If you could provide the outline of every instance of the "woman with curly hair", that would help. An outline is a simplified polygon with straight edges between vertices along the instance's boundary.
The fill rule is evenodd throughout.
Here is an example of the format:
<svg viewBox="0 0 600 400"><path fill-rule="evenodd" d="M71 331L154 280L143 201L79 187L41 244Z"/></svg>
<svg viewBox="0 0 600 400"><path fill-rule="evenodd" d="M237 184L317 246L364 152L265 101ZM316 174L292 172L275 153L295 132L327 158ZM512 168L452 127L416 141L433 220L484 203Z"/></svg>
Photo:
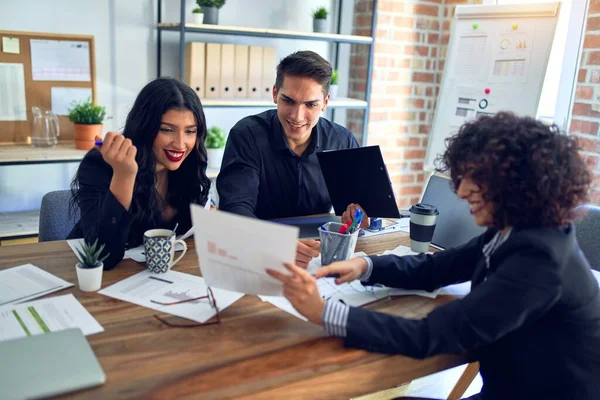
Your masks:
<svg viewBox="0 0 600 400"><path fill-rule="evenodd" d="M485 233L462 246L435 253L400 257L394 255L358 258L333 264L317 271L316 278L339 273L338 284L360 278L365 285L380 283L391 287L432 290L451 284L471 281L472 291L464 298L442 305L419 321L348 306L338 302L324 302L319 295L314 278L296 266L288 265L291 277L270 270L271 275L284 282L284 294L300 313L332 334L344 338L345 345L377 352L401 354L420 359L444 353L467 354L479 362L484 385L481 392L474 399L600 399L600 292L589 265L579 248L572 223L572 209L585 200L591 179L581 158L574 138L560 134L555 126L547 126L531 118L521 118L507 112L466 123L456 135L447 140L447 149L441 158L441 170L450 172L457 196L469 202L476 223L489 228Z"/></svg>
<svg viewBox="0 0 600 400"><path fill-rule="evenodd" d="M146 230L157 228L172 229L179 223L179 230L184 232L191 228L190 203L202 204L210 208L209 192L210 181L206 175L207 153L204 142L207 134L205 117L198 97L192 89L172 78L159 78L147 84L140 92L127 118L123 134L112 132L107 133L101 146L88 152L82 161L72 184L71 208L79 207L81 217L68 238L83 238L105 244L105 252L111 253L104 263L105 269L112 269L123 257L125 249L138 246L143 243L143 235Z"/></svg>

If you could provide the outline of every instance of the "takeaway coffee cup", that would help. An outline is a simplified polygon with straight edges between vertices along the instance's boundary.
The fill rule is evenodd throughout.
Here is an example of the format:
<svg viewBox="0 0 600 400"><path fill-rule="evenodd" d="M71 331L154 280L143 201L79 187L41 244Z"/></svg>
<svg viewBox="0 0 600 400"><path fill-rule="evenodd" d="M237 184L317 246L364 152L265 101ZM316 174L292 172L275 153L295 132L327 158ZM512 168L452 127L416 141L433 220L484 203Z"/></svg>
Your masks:
<svg viewBox="0 0 600 400"><path fill-rule="evenodd" d="M185 255L187 248L185 241L176 239L174 231L163 229L153 229L144 232L144 244L145 256L148 269L153 273L158 274L167 272ZM175 247L179 242L183 247L183 251L181 255L174 259Z"/></svg>
<svg viewBox="0 0 600 400"><path fill-rule="evenodd" d="M437 217L439 213L436 206L422 203L417 203L410 208L410 228L411 250L418 253L427 252L434 233Z"/></svg>

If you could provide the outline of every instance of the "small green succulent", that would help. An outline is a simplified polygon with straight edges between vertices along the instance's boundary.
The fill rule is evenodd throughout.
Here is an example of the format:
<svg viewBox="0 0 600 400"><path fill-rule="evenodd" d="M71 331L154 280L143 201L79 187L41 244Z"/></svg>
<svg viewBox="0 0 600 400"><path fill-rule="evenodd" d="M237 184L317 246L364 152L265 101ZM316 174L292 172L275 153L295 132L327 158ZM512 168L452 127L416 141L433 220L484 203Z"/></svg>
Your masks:
<svg viewBox="0 0 600 400"><path fill-rule="evenodd" d="M212 126L207 132L207 136L205 141L205 145L207 149L218 149L224 147L226 143L226 138L224 134L222 129L216 126Z"/></svg>
<svg viewBox="0 0 600 400"><path fill-rule="evenodd" d="M99 263L103 262L111 253L107 253L105 256L101 257L100 256L105 246L103 243L97 250L98 239L97 238L91 246L87 241L84 240L82 245L80 245L80 248L75 248L77 257L81 268L93 268L97 267Z"/></svg>
<svg viewBox="0 0 600 400"><path fill-rule="evenodd" d="M315 9L312 14L314 19L327 19L328 13L328 12L327 8L323 7L318 7L320 8Z"/></svg>
<svg viewBox="0 0 600 400"><path fill-rule="evenodd" d="M335 68L332 72L330 84L332 85L336 85L338 84L339 74L338 70L335 70Z"/></svg>

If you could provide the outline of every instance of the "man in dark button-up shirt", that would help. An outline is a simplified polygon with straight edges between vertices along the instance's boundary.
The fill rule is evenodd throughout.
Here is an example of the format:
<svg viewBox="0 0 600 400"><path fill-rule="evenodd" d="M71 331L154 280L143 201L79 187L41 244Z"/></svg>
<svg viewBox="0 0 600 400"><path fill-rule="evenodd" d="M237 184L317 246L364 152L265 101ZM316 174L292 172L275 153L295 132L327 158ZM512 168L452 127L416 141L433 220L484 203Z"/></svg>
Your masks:
<svg viewBox="0 0 600 400"><path fill-rule="evenodd" d="M230 131L217 184L220 210L263 219L270 219L299 216L329 212L332 206L316 154L321 151L345 149L358 147L358 143L348 129L319 117L325 111L329 100L329 88L332 70L330 64L316 53L309 51L301 51L285 57L277 67L277 76L273 91L273 98L278 110L272 110L242 119ZM312 242L299 243L297 259L308 262L315 254L303 248L302 243L315 248L319 245Z"/></svg>

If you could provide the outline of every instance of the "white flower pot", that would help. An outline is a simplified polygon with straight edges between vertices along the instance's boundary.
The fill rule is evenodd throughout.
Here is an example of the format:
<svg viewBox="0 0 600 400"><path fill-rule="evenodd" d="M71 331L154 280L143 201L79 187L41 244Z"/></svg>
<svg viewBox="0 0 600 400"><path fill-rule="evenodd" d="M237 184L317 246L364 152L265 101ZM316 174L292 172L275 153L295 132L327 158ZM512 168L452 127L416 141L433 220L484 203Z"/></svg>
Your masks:
<svg viewBox="0 0 600 400"><path fill-rule="evenodd" d="M313 19L313 32L318 33L328 33L328 20L326 19Z"/></svg>
<svg viewBox="0 0 600 400"><path fill-rule="evenodd" d="M194 24L199 25L203 24L204 13L192 13L192 21L190 21Z"/></svg>
<svg viewBox="0 0 600 400"><path fill-rule="evenodd" d="M222 161L224 150L224 148L213 149L209 148L207 151L208 164L208 168L215 169L220 169Z"/></svg>
<svg viewBox="0 0 600 400"><path fill-rule="evenodd" d="M80 290L88 292L100 290L102 282L103 267L103 263L99 263L96 267L92 268L82 268L80 263L76 263L76 268L79 286Z"/></svg>
<svg viewBox="0 0 600 400"><path fill-rule="evenodd" d="M336 99L337 97L338 91L338 87L340 87L336 84L337 85L330 85L330 90L329 88L330 95L330 99Z"/></svg>

